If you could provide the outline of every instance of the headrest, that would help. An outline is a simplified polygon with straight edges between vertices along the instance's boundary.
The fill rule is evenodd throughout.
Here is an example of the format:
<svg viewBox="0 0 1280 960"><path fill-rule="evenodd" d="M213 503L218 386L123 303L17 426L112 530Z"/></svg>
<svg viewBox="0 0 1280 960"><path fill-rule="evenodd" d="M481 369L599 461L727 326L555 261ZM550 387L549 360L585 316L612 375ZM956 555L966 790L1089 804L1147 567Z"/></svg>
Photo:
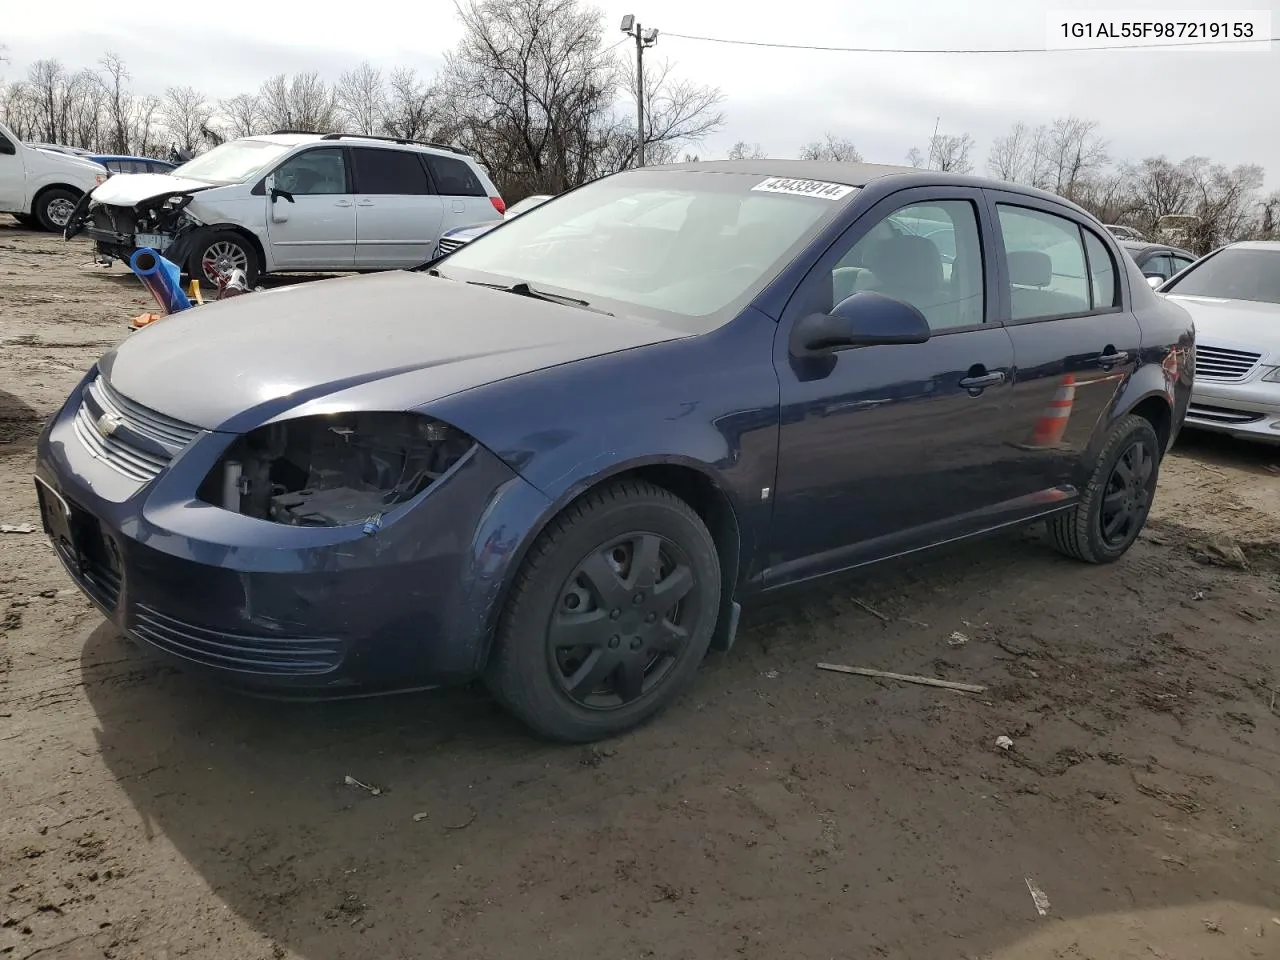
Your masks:
<svg viewBox="0 0 1280 960"><path fill-rule="evenodd" d="M1007 258L1011 283L1022 286L1041 287L1048 286L1052 280L1052 262L1048 255L1039 251L1013 251L1008 253Z"/></svg>
<svg viewBox="0 0 1280 960"><path fill-rule="evenodd" d="M923 292L936 290L942 283L942 265L941 256L935 244L927 238L911 235L903 235L880 241L868 253L865 263L873 272L883 288L895 290L909 290Z"/></svg>

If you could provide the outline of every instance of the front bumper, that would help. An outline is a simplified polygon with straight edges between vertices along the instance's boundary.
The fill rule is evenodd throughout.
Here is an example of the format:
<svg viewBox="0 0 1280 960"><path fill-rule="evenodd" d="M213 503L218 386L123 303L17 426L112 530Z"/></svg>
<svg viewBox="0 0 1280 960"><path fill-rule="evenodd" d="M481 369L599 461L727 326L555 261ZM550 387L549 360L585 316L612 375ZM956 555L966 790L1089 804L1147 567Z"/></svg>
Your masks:
<svg viewBox="0 0 1280 960"><path fill-rule="evenodd" d="M481 446L418 498L388 513L379 532L368 537L358 528L295 528L245 517L196 500L192 493L234 437L204 431L150 481L124 476L75 432L83 384L40 436L37 452L36 486L46 531L73 580L122 633L177 665L234 686L264 693L329 696L460 683L482 670L501 592L517 552L548 501Z"/></svg>
<svg viewBox="0 0 1280 960"><path fill-rule="evenodd" d="M1185 423L1189 427L1222 433L1242 439L1280 444L1280 384L1262 381L1259 374L1244 382L1230 384L1198 379L1195 383Z"/></svg>

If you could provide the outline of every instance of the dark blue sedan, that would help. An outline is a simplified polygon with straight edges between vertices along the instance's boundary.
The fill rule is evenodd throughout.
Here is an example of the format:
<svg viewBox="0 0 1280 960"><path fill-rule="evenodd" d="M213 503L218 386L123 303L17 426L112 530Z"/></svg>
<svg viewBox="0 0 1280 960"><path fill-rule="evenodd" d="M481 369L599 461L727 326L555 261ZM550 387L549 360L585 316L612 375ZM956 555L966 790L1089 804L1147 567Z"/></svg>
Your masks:
<svg viewBox="0 0 1280 960"><path fill-rule="evenodd" d="M124 634L177 663L259 693L325 695L454 684L481 677L504 704L544 735L575 742L615 735L655 714L689 682L708 649L733 644L740 602L753 595L1015 525L1046 520L1052 544L1082 562L1113 562L1131 546L1148 516L1162 457L1184 421L1192 381L1193 325L1184 309L1155 295L1103 225L1060 197L989 180L894 167L767 160L681 165L619 173L574 190L422 268L282 288L199 307L146 328L100 359L52 420L39 441L37 489L46 529L72 577Z"/></svg>

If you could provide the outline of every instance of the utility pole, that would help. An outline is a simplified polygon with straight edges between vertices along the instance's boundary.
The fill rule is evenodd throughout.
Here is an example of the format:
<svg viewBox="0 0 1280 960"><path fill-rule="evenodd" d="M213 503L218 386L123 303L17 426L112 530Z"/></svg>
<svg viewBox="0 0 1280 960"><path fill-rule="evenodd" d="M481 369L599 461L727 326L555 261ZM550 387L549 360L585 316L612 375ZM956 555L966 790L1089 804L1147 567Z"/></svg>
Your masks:
<svg viewBox="0 0 1280 960"><path fill-rule="evenodd" d="M645 48L655 45L659 30L655 28L644 30L632 14L622 17L621 31L635 39L636 53L637 139L638 137L637 166L645 166L645 93L643 63L643 55Z"/></svg>

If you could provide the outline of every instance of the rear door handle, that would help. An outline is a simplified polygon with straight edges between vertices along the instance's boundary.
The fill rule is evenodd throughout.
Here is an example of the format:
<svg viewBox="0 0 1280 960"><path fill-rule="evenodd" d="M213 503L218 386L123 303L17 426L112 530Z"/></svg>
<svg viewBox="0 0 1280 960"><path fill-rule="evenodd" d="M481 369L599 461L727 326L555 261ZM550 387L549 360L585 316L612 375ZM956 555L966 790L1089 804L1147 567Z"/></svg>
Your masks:
<svg viewBox="0 0 1280 960"><path fill-rule="evenodd" d="M361 200L357 202L357 206L366 207L373 206L376 204L370 200Z"/></svg>
<svg viewBox="0 0 1280 960"><path fill-rule="evenodd" d="M997 371L988 374L963 378L958 382L961 387L968 390L980 390L1003 383L1007 377L1003 371Z"/></svg>
<svg viewBox="0 0 1280 960"><path fill-rule="evenodd" d="M1098 356L1096 362L1099 366L1106 367L1114 366L1129 361L1129 356L1128 352L1120 351L1119 352L1105 353Z"/></svg>
<svg viewBox="0 0 1280 960"><path fill-rule="evenodd" d="M348 200L339 200L335 201L335 205L339 207L349 207L353 204Z"/></svg>

